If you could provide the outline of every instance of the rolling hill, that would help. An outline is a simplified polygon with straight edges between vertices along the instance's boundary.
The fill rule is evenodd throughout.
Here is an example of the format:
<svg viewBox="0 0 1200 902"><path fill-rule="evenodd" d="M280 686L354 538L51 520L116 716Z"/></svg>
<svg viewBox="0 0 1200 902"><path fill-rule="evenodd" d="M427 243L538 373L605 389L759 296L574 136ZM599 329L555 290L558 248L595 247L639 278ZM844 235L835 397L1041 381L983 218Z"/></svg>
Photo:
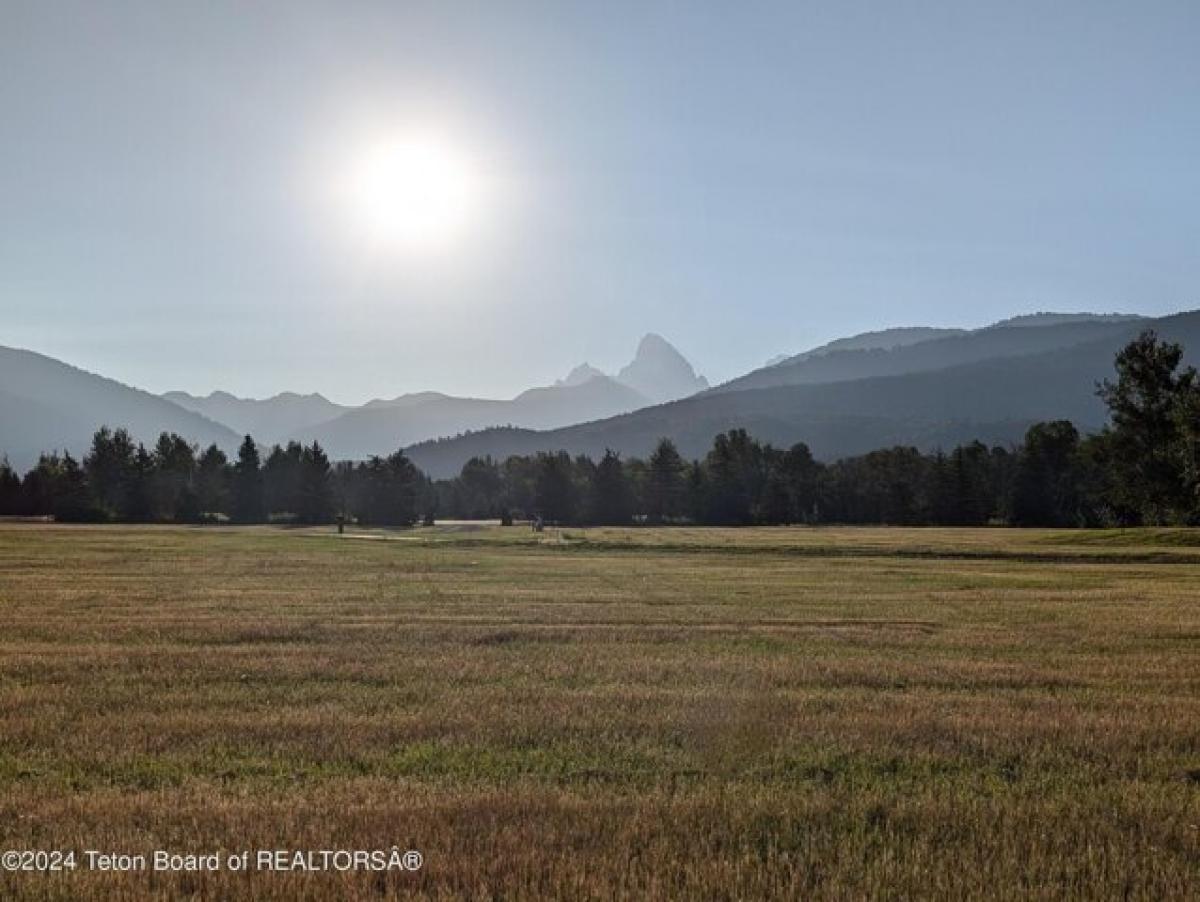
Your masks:
<svg viewBox="0 0 1200 902"><path fill-rule="evenodd" d="M752 372L711 389L710 393L717 393L775 386L813 384L935 370L988 359L1028 354L1076 345L1109 337L1135 335L1144 320L1083 314L1063 321L1057 314L1040 325L1033 321L1006 321L976 330L939 335L925 340L888 347L849 347L835 343Z"/></svg>
<svg viewBox="0 0 1200 902"><path fill-rule="evenodd" d="M102 425L127 427L136 439L152 443L162 431L174 431L203 446L214 442L229 453L237 448L238 436L228 428L158 396L88 372L31 351L0 347L0 455L6 455L13 466L23 470L33 465L42 451L67 450L79 457L88 450L94 431Z"/></svg>
<svg viewBox="0 0 1200 902"><path fill-rule="evenodd" d="M768 367L791 363L840 351L869 350L889 350L939 338L966 333L965 329L926 327L898 327L862 333L835 340L795 355L779 355L763 366Z"/></svg>

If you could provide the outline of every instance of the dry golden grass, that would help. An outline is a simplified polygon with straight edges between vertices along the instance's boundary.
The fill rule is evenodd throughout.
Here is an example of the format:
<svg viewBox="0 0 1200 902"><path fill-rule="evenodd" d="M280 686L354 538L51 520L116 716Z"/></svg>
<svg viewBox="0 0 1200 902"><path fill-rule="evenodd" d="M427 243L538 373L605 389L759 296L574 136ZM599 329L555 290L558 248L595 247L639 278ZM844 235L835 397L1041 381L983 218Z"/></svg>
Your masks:
<svg viewBox="0 0 1200 902"><path fill-rule="evenodd" d="M297 874L0 874L0 898L349 898L388 894L450 898L1196 898L1200 876L1200 541L1189 531L1070 533L969 530L527 530L450 528L340 538L318 530L10 526L0 527L0 849L214 850L416 847L426 856L419 873Z"/></svg>

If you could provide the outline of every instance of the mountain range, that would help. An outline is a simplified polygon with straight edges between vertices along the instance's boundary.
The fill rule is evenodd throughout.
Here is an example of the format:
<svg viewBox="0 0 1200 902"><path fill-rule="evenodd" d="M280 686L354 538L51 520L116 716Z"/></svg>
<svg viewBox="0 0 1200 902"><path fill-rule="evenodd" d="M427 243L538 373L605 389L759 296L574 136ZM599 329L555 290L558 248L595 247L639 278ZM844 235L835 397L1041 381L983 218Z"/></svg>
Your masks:
<svg viewBox="0 0 1200 902"><path fill-rule="evenodd" d="M1188 362L1200 360L1200 311L1154 319L1118 314L1039 314L1017 317L975 330L909 327L862 333L791 355L712 388L680 353L658 335L643 338L632 361L612 376L584 362L559 381L504 400L456 397L432 391L374 400L356 408L333 403L321 395L286 393L264 400L241 399L220 390L202 398L176 391L159 397L28 351L0 348L0 448L18 468L31 465L38 451L65 448L82 455L98 425L127 426L138 438L151 442L160 430L171 430L203 445L212 442L231 452L247 432L264 444L289 440L320 441L334 459L359 459L405 446L416 463L432 476L451 476L472 456L560 450L597 456L609 447L627 456L648 454L660 437L672 437L686 456L702 456L716 433L738 426L780 446L804 440L819 458L830 459L899 443L928 449L974 439L1003 444L1017 442L1032 421L1066 417L1085 430L1100 428L1106 414L1095 394L1095 382L1111 375L1114 353L1145 327L1186 346Z"/></svg>
<svg viewBox="0 0 1200 902"><path fill-rule="evenodd" d="M502 428L419 444L408 451L416 463L433 476L451 475L471 456L490 455L497 458L547 449L596 456L610 448L627 456L646 456L660 437L671 437L686 456L701 457L719 431L740 427L779 446L805 441L817 457L827 460L897 444L913 445L926 450L976 439L1002 446L1018 442L1031 423L1065 417L1086 431L1101 428L1106 411L1095 393L1096 382L1112 375L1114 354L1144 328L1153 328L1164 338L1184 344L1187 363L1200 363L1200 310L1156 319L1117 315L1040 315L897 346L885 332L863 346L797 355L686 399L603 420L545 432Z"/></svg>
<svg viewBox="0 0 1200 902"><path fill-rule="evenodd" d="M387 399L375 399L359 407L336 404L319 394L282 393L266 399L239 398L220 389L202 397L175 390L157 397L27 351L0 347L0 451L18 468L30 466L41 450L65 449L79 455L87 450L93 431L103 424L127 426L136 437L149 441L165 428L200 444L216 443L230 453L247 433L265 445L292 440L319 441L335 459L360 459L433 438L503 425L543 430L608 417L688 395L708 387L708 383L676 349L660 335L648 334L641 340L631 361L612 377L585 362L552 385L529 389L510 399L460 398L429 390Z"/></svg>
<svg viewBox="0 0 1200 902"><path fill-rule="evenodd" d="M291 392L284 392L267 399L238 398L228 392L217 390L204 397L197 397L181 391L171 391L164 394L163 398L179 406L225 425L240 435L250 434L265 441L283 440L305 432L318 424L331 420L352 409L332 402L316 393L302 395Z"/></svg>

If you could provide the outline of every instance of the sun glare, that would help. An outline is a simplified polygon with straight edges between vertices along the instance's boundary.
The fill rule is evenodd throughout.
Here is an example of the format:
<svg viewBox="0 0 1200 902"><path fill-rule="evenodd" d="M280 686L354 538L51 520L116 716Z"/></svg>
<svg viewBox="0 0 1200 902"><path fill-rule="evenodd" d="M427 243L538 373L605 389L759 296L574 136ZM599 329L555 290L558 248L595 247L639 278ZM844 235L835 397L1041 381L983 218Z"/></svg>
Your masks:
<svg viewBox="0 0 1200 902"><path fill-rule="evenodd" d="M444 246L458 237L471 222L479 201L477 180L467 159L448 143L431 136L411 136L382 141L369 148L353 166L348 188L348 198L352 214L371 246L384 249L429 249Z"/></svg>

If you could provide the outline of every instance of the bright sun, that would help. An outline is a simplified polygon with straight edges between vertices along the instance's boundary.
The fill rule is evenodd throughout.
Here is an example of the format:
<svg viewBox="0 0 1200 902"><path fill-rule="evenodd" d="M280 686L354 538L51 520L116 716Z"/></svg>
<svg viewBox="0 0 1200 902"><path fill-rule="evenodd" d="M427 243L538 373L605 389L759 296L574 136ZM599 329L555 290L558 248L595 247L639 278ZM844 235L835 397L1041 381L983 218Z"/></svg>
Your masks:
<svg viewBox="0 0 1200 902"><path fill-rule="evenodd" d="M413 135L379 142L365 151L352 167L347 192L351 212L371 246L382 249L432 249L450 244L471 222L479 202L477 178L466 158L450 144L433 136Z"/></svg>

